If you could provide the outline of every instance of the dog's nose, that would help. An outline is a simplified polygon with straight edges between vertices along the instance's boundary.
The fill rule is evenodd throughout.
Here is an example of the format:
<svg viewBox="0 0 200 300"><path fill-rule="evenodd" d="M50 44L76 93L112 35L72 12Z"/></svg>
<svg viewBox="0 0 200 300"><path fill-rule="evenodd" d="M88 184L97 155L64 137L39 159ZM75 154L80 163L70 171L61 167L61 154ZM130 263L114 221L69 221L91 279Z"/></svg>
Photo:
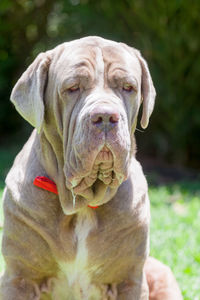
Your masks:
<svg viewBox="0 0 200 300"><path fill-rule="evenodd" d="M118 124L120 116L118 111L113 109L112 107L102 106L98 108L95 108L90 114L91 123L95 126L102 130L108 131L110 130Z"/></svg>

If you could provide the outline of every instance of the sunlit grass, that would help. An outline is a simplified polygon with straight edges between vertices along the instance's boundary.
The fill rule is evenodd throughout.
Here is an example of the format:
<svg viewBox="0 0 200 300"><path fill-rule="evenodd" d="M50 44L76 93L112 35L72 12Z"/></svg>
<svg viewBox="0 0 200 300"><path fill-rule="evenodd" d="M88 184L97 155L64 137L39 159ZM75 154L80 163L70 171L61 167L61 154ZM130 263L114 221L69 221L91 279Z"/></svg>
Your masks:
<svg viewBox="0 0 200 300"><path fill-rule="evenodd" d="M2 200L2 194L3 192L1 188L0 193L0 243L1 245L2 238L2 234L3 218L3 214L2 203L1 198ZM2 256L0 251L0 275L3 270L4 266L4 262Z"/></svg>
<svg viewBox="0 0 200 300"><path fill-rule="evenodd" d="M200 216L200 194L196 188L196 193L193 189L193 183L190 184L187 183L168 187L167 186L151 188L149 192L151 201L151 213L152 217L151 226L151 255L159 259L171 267L181 287L185 300L200 300L200 294L200 224L199 220ZM199 192L200 190L200 183L199 185ZM188 189L185 188L187 185Z"/></svg>

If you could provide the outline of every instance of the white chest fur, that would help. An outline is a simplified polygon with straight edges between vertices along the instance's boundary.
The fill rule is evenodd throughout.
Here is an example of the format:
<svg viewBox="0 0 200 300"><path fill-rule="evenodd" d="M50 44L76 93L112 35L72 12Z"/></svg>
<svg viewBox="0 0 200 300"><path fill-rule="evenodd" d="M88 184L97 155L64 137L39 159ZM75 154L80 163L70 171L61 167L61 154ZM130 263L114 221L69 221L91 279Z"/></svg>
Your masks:
<svg viewBox="0 0 200 300"><path fill-rule="evenodd" d="M91 275L87 267L88 263L88 258L87 239L88 235L97 225L97 221L95 213L91 208L86 208L80 211L77 215L77 219L75 227L75 233L74 238L76 239L77 249L75 260L69 263L64 263L60 264L61 271L64 276L62 287L58 287L59 291L59 300L63 300L67 299L74 300L85 299L83 300L96 299L101 299L101 294L100 290L96 286L91 283ZM57 300L57 296L54 298Z"/></svg>

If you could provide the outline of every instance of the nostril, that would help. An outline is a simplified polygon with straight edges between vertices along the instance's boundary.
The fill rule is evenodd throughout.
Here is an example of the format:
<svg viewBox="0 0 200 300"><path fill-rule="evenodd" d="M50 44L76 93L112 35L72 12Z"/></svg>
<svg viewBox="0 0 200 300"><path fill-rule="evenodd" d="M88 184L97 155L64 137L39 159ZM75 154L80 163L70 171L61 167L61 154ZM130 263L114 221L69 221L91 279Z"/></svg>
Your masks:
<svg viewBox="0 0 200 300"><path fill-rule="evenodd" d="M101 116L97 116L99 117L93 118L92 122L93 124L97 124L97 125L102 123L103 121L103 120Z"/></svg>
<svg viewBox="0 0 200 300"><path fill-rule="evenodd" d="M112 115L109 119L109 122L114 124L118 122L119 120L119 115L117 114Z"/></svg>

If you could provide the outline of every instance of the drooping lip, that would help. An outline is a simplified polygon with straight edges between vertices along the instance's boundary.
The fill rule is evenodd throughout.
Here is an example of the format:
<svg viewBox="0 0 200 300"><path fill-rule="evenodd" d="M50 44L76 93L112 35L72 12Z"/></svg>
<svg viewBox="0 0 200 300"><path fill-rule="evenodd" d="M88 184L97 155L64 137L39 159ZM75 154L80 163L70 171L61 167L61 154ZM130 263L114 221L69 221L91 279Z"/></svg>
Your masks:
<svg viewBox="0 0 200 300"><path fill-rule="evenodd" d="M104 145L97 155L95 159L95 164L99 164L107 162L113 162L113 155L111 151L108 147L109 146Z"/></svg>
<svg viewBox="0 0 200 300"><path fill-rule="evenodd" d="M106 185L110 184L112 180L113 164L114 162L113 155L110 149L104 145L102 147L94 159L91 170L83 176L84 175L78 176L79 175L72 176L70 182L67 183L71 185L70 189L73 189L74 193L78 194L89 187L90 187L95 183L97 179L99 179L105 183Z"/></svg>
<svg viewBox="0 0 200 300"><path fill-rule="evenodd" d="M73 178L72 185L71 189L74 195L79 195L90 200L95 199L96 197L97 190L99 190L99 186L103 184L104 185L103 189L107 187L114 188L118 187L125 179L125 176L121 173L116 173L114 170L114 155L109 147L105 144L100 150L96 156L92 169L89 173L81 177L77 177Z"/></svg>
<svg viewBox="0 0 200 300"><path fill-rule="evenodd" d="M109 185L112 183L113 177L113 171L114 159L113 154L109 148L105 145L104 145L97 155L94 164L94 166L97 166L98 170L97 178L101 180L104 184Z"/></svg>

